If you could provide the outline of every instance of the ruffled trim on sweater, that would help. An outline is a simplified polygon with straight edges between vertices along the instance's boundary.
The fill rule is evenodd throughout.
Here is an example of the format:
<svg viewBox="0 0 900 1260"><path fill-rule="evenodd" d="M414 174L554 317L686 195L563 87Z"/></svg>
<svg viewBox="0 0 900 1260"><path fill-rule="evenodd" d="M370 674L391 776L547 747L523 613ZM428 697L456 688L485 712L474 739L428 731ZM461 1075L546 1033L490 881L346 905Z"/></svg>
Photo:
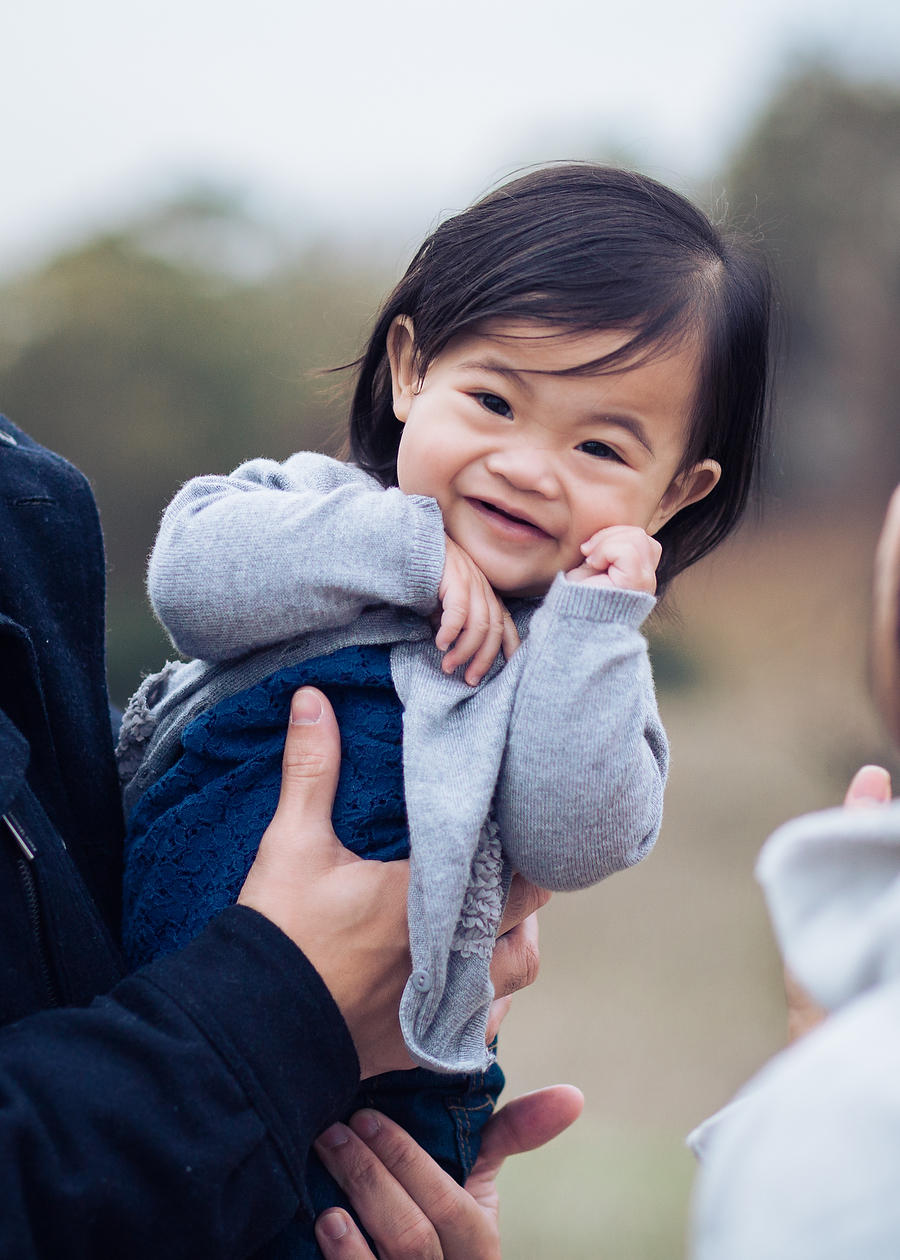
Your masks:
<svg viewBox="0 0 900 1260"><path fill-rule="evenodd" d="M450 948L466 956L491 957L502 912L502 852L498 823L492 818L488 818L483 826L472 862L470 878L459 919Z"/></svg>

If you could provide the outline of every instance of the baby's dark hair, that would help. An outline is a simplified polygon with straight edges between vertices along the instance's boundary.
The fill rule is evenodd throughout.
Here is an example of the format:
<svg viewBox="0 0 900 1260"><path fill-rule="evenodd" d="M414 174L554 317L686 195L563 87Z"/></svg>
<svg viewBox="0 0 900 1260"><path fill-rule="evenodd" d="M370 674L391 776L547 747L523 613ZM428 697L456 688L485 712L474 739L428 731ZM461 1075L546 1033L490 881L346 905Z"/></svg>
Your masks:
<svg viewBox="0 0 900 1260"><path fill-rule="evenodd" d="M760 466L767 438L769 333L773 302L772 281L764 258L745 236L721 229L682 196L645 175L589 163L570 163L539 169L510 182L441 224L425 241L381 309L360 366L351 410L349 444L352 459L386 486L397 485L397 454L403 427L394 415L386 339L395 316L408 315L414 324L416 364L421 377L452 338L487 319L534 320L583 332L625 328L634 334L617 352L571 370L580 374L621 370L678 342L693 329L701 332L701 377L682 468L710 458L721 463L722 477L710 495L678 512L657 534L663 549L658 575L659 589L718 545L739 523Z"/></svg>

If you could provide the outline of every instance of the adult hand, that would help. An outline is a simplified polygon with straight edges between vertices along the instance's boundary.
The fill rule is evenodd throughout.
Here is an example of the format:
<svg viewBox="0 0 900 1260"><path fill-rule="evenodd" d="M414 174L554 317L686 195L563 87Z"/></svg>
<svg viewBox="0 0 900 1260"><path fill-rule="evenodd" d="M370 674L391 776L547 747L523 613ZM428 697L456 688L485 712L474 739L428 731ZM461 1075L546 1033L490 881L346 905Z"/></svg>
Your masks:
<svg viewBox="0 0 900 1260"><path fill-rule="evenodd" d="M789 971L785 970L785 988L788 1012L788 1046L814 1029L827 1017L828 1011L815 1002ZM845 796L844 807L852 809L879 807L891 802L891 782L889 774L883 767L868 765L861 768L853 778Z"/></svg>
<svg viewBox="0 0 900 1260"><path fill-rule="evenodd" d="M496 996L491 1008L487 1028L487 1044L493 1041L510 1007L515 992L534 983L539 971L538 924L536 911L549 901L552 894L532 884L517 872L512 880L505 910L491 962L491 978Z"/></svg>
<svg viewBox="0 0 900 1260"><path fill-rule="evenodd" d="M334 713L325 695L309 686L294 693L283 760L281 792L276 810L237 901L268 917L302 950L329 988L347 1024L360 1060L362 1077L413 1066L402 1041L398 1018L399 1000L411 969L406 908L408 861L367 862L343 847L333 831L331 815L340 764L340 736Z"/></svg>
<svg viewBox="0 0 900 1260"><path fill-rule="evenodd" d="M481 1153L463 1189L426 1154L403 1129L376 1111L366 1110L355 1113L348 1126L339 1124L328 1129L315 1144L318 1155L345 1193L377 1246L380 1260L500 1260L499 1199L495 1178L507 1156L538 1148L571 1125L583 1109L583 1096L575 1087L562 1084L514 1099L498 1112L485 1127ZM349 1214L340 1209L329 1209L316 1221L317 1240L327 1260L372 1260L373 1253Z"/></svg>
<svg viewBox="0 0 900 1260"><path fill-rule="evenodd" d="M329 988L347 1023L360 1060L363 1078L385 1071L413 1067L401 1037L398 1018L399 1000L411 969L406 911L408 862L366 862L342 847L332 828L331 815L340 762L340 735L329 701L314 688L304 688L294 694L284 756L280 801L238 899L274 922L304 952ZM509 995L535 980L538 962L535 911L550 895L515 877L512 886L491 973L498 996L488 1033L492 1038L509 1003Z"/></svg>

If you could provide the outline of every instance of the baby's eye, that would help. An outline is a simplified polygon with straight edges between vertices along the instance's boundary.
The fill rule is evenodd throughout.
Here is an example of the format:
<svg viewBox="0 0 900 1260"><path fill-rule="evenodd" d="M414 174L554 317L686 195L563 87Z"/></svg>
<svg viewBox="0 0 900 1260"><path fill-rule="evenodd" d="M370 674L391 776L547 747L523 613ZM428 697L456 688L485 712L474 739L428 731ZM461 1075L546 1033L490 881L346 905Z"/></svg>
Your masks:
<svg viewBox="0 0 900 1260"><path fill-rule="evenodd" d="M595 440L589 440L580 444L576 449L596 458L623 462L617 452L607 444L603 442Z"/></svg>
<svg viewBox="0 0 900 1260"><path fill-rule="evenodd" d="M512 409L506 401L497 395L489 393L478 393L475 396L482 406L493 413L506 418L512 418Z"/></svg>

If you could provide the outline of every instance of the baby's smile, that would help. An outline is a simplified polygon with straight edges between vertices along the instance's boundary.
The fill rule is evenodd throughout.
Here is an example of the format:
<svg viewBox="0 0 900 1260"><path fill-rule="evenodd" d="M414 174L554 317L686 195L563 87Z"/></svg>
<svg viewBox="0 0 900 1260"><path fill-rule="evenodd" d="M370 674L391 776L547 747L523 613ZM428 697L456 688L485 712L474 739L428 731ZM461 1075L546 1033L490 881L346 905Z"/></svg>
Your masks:
<svg viewBox="0 0 900 1260"><path fill-rule="evenodd" d="M653 533L685 502L678 477L698 376L696 347L690 342L624 370L603 374L572 371L616 351L629 337L617 330L580 334L532 323L493 324L454 339L419 381L412 364L412 337L401 327L401 349L392 356L396 413L405 425L398 456L398 482L404 493L433 496L441 507L446 533L469 554L498 592L522 596L544 595L558 571L570 571L582 563L581 545L606 526L634 525Z"/></svg>
<svg viewBox="0 0 900 1260"><path fill-rule="evenodd" d="M534 521L523 516L515 514L496 503L481 499L469 498L465 501L477 512L490 521L492 527L507 536L518 539L548 538L549 534Z"/></svg>

